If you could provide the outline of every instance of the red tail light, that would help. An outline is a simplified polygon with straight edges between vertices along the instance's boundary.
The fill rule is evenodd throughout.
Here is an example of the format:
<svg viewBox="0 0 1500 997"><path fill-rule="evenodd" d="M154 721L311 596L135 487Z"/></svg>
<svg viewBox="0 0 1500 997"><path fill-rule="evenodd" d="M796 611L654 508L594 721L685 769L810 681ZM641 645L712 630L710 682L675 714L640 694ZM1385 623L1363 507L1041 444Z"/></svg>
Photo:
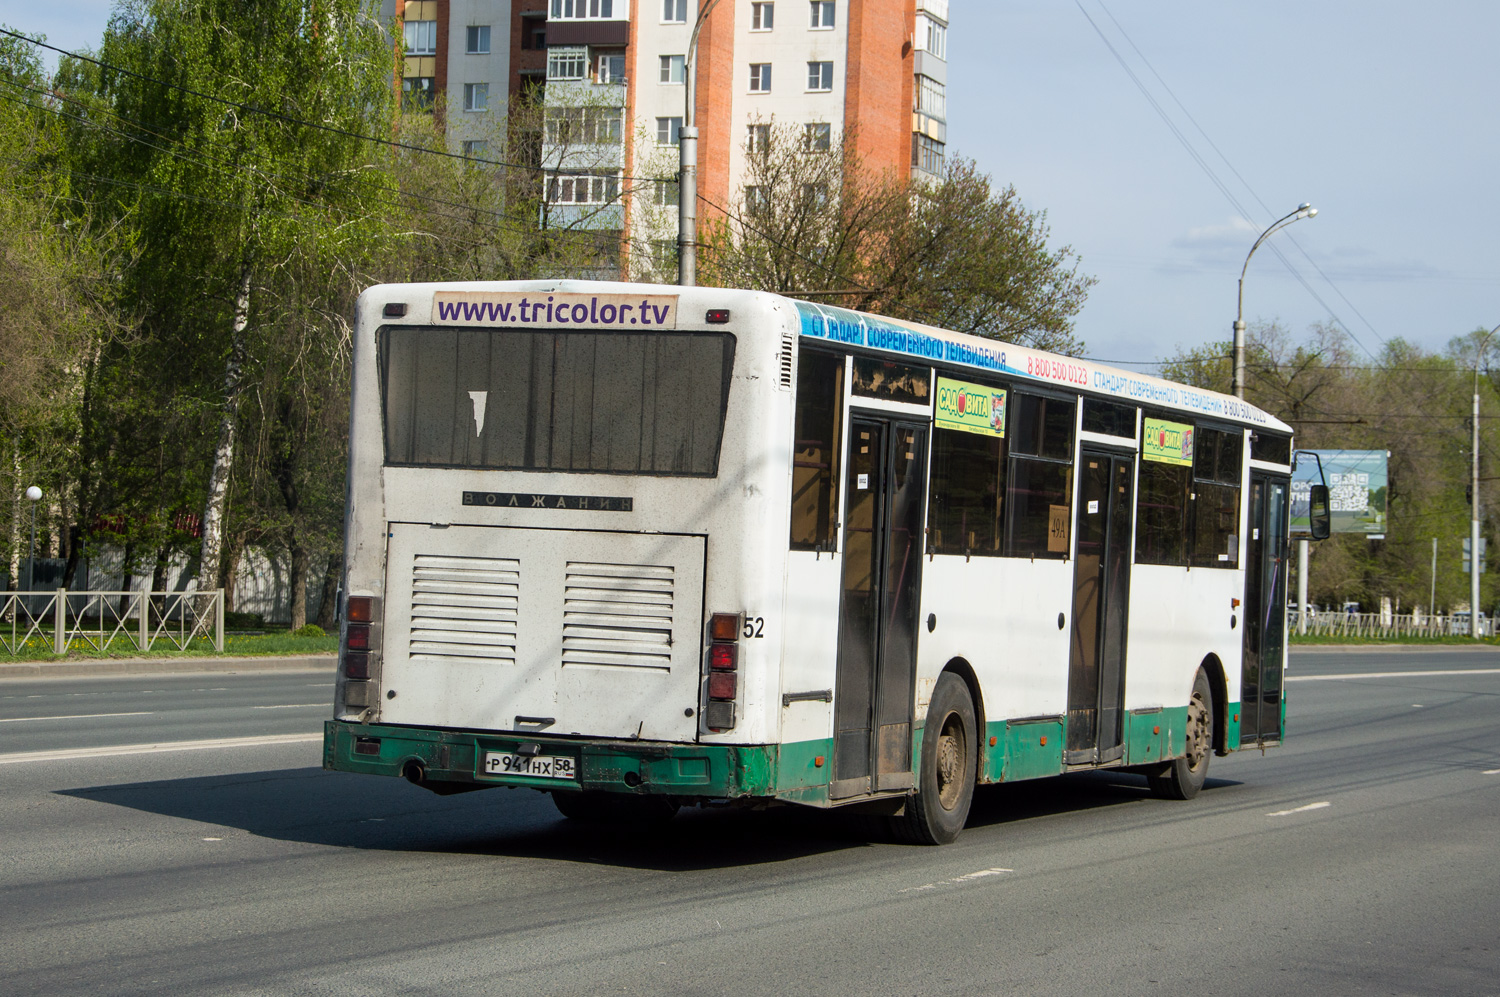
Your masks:
<svg viewBox="0 0 1500 997"><path fill-rule="evenodd" d="M344 657L344 673L347 678L354 679L365 679L369 678L368 653L347 653Z"/></svg>
<svg viewBox="0 0 1500 997"><path fill-rule="evenodd" d="M710 669L718 671L734 671L737 667L737 646L732 644L714 644L709 647L709 657Z"/></svg>
<svg viewBox="0 0 1500 997"><path fill-rule="evenodd" d="M351 623L347 626L345 647L348 651L365 651L369 650L370 627L368 623Z"/></svg>
<svg viewBox="0 0 1500 997"><path fill-rule="evenodd" d="M714 672L709 675L708 686L708 695L711 700L732 701L735 697L737 689L737 674L733 672Z"/></svg>

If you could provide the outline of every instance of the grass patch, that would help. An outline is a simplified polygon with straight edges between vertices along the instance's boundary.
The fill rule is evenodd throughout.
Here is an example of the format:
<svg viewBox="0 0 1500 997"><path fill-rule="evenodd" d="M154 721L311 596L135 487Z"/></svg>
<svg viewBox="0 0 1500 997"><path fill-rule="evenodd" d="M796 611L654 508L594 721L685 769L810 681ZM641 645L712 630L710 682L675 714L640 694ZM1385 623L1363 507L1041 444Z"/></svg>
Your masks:
<svg viewBox="0 0 1500 997"><path fill-rule="evenodd" d="M210 639L199 637L180 650L165 636L157 639L148 651L139 651L126 635L117 636L105 650L97 650L80 636L73 639L67 653L60 656L53 653L53 631L48 628L35 634L13 654L0 647L0 661L55 661L92 659L304 656L337 652L337 635L299 636L287 631L250 634L225 633L223 653L216 651ZM4 635L8 646L11 637L8 633Z"/></svg>
<svg viewBox="0 0 1500 997"><path fill-rule="evenodd" d="M1465 636L1402 636L1366 637L1288 633L1291 645L1440 645L1500 647L1500 638L1486 637L1478 640Z"/></svg>

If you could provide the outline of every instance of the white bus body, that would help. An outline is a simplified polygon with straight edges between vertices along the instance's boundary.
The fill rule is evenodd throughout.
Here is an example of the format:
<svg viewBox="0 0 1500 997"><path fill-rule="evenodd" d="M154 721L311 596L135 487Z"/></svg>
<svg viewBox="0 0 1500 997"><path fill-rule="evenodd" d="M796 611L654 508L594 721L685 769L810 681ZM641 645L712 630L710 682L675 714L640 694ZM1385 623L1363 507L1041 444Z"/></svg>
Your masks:
<svg viewBox="0 0 1500 997"><path fill-rule="evenodd" d="M505 785L550 790L565 813L613 799L784 801L887 809L919 840L952 840L973 785L1101 767L1132 767L1168 795L1193 795L1209 754L1281 740L1290 427L1239 399L1071 358L753 291L565 281L377 286L360 296L356 318L340 680L324 746L327 768L404 776L441 793Z"/></svg>

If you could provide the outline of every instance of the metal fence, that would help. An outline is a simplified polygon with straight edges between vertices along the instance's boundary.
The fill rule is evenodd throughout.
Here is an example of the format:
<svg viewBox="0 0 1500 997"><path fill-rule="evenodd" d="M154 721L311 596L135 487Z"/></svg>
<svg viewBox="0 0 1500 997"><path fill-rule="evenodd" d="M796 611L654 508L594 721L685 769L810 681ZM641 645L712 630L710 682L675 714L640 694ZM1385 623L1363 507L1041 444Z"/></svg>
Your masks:
<svg viewBox="0 0 1500 997"><path fill-rule="evenodd" d="M16 592L5 594L0 605L0 653L16 656L26 651L49 651L60 656L71 648L147 652L162 644L185 651L196 638L211 641L216 652L224 651L224 594L222 589L197 592L103 591L72 592L58 588L51 592Z"/></svg>
<svg viewBox="0 0 1500 997"><path fill-rule="evenodd" d="M1322 612L1308 617L1305 633L1319 636L1375 638L1417 636L1433 637L1450 636L1469 636L1470 627L1468 614L1433 615L1362 613L1334 613ZM1288 610L1288 628L1291 633L1300 633L1298 609ZM1489 636L1493 631L1492 621L1482 615L1479 622L1480 636Z"/></svg>

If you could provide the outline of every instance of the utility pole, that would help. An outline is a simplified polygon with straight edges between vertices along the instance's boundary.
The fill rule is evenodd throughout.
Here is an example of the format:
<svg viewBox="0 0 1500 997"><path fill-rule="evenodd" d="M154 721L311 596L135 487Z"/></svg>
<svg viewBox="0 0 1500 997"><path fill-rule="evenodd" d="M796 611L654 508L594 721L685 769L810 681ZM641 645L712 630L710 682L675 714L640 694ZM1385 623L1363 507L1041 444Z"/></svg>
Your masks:
<svg viewBox="0 0 1500 997"><path fill-rule="evenodd" d="M1480 582L1480 498L1479 461L1479 421L1480 415L1479 368L1490 340L1500 329L1498 325L1483 338L1476 353L1473 388L1472 407L1471 476L1471 528L1470 533L1471 555L1470 602L1470 624L1471 636L1476 640L1481 638L1479 624Z"/></svg>
<svg viewBox="0 0 1500 997"><path fill-rule="evenodd" d="M696 255L697 147L698 131L695 121L695 58L700 32L719 0L709 0L697 13L684 62L684 84L685 102L683 122L679 134L679 286L696 286Z"/></svg>

